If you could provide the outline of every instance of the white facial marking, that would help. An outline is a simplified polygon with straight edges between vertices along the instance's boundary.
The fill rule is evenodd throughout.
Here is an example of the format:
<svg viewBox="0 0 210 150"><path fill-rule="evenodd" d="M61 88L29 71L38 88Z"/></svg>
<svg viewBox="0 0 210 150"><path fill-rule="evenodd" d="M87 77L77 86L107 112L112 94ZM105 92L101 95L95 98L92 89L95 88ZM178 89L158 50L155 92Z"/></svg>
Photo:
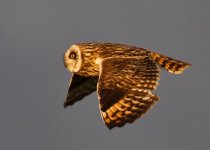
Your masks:
<svg viewBox="0 0 210 150"><path fill-rule="evenodd" d="M80 70L82 62L81 59L81 54L79 46L75 45L72 45L66 52L64 55L64 63L67 69L71 72L78 72ZM78 58L74 59L69 58L69 56L72 51L76 53L77 57Z"/></svg>

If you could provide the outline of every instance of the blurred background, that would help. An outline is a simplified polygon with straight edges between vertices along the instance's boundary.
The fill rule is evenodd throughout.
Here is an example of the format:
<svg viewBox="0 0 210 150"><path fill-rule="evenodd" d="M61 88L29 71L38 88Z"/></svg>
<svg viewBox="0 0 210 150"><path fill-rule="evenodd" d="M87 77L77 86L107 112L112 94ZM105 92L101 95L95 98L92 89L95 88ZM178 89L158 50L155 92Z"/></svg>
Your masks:
<svg viewBox="0 0 210 150"><path fill-rule="evenodd" d="M0 128L0 150L30 150L45 149L49 150L66 149L75 149L125 150L129 149L154 150L169 150L186 149L195 150L199 149L209 150L210 144L210 116L209 84L210 66L209 58L210 54L210 0L175 0L161 0L157 1L151 0L118 0L114 1L108 0L35 0L1 0L0 5ZM181 75L173 75L163 71L161 75L160 85L155 92L161 97L160 101L141 119L120 129L116 128L109 130L104 124L101 118L98 107L97 93L92 94L72 107L63 108L63 103L66 97L69 81L71 74L63 67L63 54L70 45L80 42L93 42L91 41L122 43L148 48L171 57L189 62L193 65Z"/></svg>

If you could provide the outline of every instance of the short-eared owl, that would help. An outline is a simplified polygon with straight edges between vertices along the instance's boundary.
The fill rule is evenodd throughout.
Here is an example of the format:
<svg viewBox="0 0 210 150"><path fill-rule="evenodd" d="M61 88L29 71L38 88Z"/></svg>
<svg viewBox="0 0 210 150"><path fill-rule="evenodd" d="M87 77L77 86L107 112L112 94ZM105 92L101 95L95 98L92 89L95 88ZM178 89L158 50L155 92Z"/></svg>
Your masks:
<svg viewBox="0 0 210 150"><path fill-rule="evenodd" d="M159 97L151 92L157 87L159 78L160 70L159 68L164 68L169 72L175 74L180 74L191 64L174 59L143 48L121 44L105 43L80 43L71 46L64 55L64 64L67 69L73 73L69 87L67 97L63 107L71 105L80 100L84 97L97 90L100 112L103 119L107 127L110 129L114 127L122 127L127 123L131 123L144 114L159 98Z"/></svg>

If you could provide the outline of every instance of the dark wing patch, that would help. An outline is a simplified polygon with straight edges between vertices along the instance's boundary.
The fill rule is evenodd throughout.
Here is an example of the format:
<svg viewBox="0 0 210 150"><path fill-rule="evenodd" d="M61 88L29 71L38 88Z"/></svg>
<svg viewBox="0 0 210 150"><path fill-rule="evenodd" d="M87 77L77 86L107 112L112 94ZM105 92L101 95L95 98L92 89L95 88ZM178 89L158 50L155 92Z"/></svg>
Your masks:
<svg viewBox="0 0 210 150"><path fill-rule="evenodd" d="M147 56L142 58L111 58L105 59L101 62L100 66L100 74L98 84L97 86L98 88L99 105L101 109L101 114L104 121L108 128L112 128L116 126L121 127L127 123L131 123L144 114L159 98L158 96L152 94L151 91L155 89L158 84L159 76L159 69L157 65L151 60Z"/></svg>
<svg viewBox="0 0 210 150"><path fill-rule="evenodd" d="M96 91L97 86L98 78L90 77L83 77L76 74L73 74L71 79L70 83L66 100L64 103L64 108L65 108L70 105L72 105L76 102L80 100L84 97L90 94L95 91Z"/></svg>
<svg viewBox="0 0 210 150"><path fill-rule="evenodd" d="M100 108L102 111L106 111L109 108L120 99L123 98L125 94L122 90L118 89L99 89L98 92L100 96Z"/></svg>

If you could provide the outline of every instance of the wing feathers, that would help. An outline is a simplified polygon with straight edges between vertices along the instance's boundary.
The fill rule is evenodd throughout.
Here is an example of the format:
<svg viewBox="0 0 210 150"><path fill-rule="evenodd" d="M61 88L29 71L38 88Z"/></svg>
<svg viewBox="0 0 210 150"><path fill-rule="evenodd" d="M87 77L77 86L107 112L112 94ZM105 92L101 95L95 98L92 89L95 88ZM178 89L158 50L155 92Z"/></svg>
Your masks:
<svg viewBox="0 0 210 150"><path fill-rule="evenodd" d="M187 67L191 66L191 64L181 61L173 59L173 58L168 57L161 54L155 53L157 52L152 52L151 54L151 58L156 62L162 67L166 69L168 72L176 74L181 74Z"/></svg>
<svg viewBox="0 0 210 150"><path fill-rule="evenodd" d="M131 123L148 111L151 106L160 98L157 96L152 94L151 91L155 89L158 84L159 76L159 69L157 65L153 61L146 57L142 58L112 58L103 60L100 65L100 70L101 70L98 83L98 94L100 105L102 118L109 129L116 127L122 127L127 123Z"/></svg>
<svg viewBox="0 0 210 150"><path fill-rule="evenodd" d="M71 80L66 100L64 103L64 108L65 108L70 105L72 105L76 102L80 100L84 97L90 94L95 91L96 91L97 84L98 78L90 77L83 77L76 74L73 74Z"/></svg>
<svg viewBox="0 0 210 150"><path fill-rule="evenodd" d="M134 94L132 99L127 99L125 98L120 100L111 107L104 112L102 110L101 113L105 123L109 129L112 129L114 127L121 127L127 123L131 123L135 121L138 118L143 116L143 114L147 112L156 101L158 101L159 97L155 95L147 95L146 99L144 96L140 96L140 93L138 93L138 99Z"/></svg>

